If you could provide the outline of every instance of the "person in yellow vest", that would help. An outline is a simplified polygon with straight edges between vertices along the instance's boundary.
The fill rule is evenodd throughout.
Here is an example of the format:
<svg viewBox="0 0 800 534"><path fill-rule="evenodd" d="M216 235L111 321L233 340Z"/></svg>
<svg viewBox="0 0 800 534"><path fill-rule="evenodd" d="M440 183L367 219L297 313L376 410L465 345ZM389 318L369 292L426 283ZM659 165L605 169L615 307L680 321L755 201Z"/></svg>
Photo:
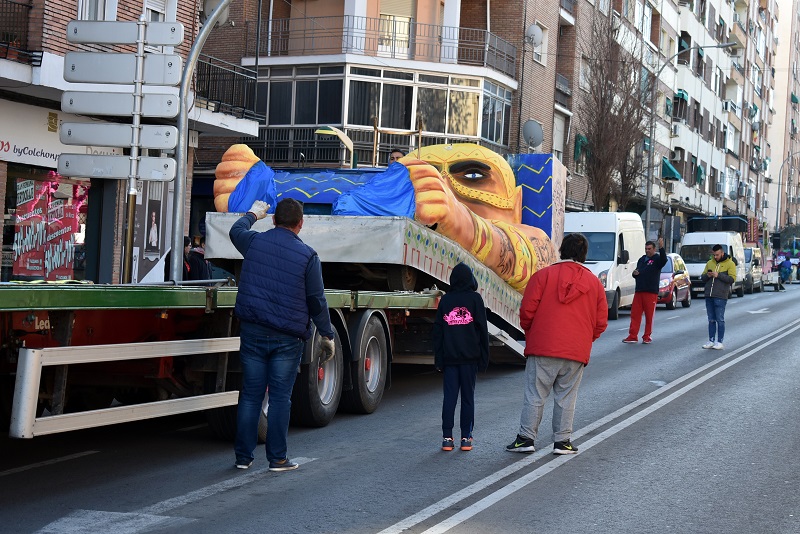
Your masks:
<svg viewBox="0 0 800 534"><path fill-rule="evenodd" d="M736 266L731 257L726 254L722 246L718 244L712 248L713 256L707 263L701 278L705 285L705 300L708 319L709 323L708 327L709 339L701 348L720 350L724 348L723 342L725 330L725 324L724 317L727 301L731 292L731 287L735 280L736 272Z"/></svg>

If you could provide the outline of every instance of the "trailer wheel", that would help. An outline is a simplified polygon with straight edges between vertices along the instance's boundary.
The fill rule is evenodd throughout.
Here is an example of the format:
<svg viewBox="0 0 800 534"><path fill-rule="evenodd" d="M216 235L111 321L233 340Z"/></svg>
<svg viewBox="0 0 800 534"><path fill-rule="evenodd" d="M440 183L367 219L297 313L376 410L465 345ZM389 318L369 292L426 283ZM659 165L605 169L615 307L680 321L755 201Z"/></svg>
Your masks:
<svg viewBox="0 0 800 534"><path fill-rule="evenodd" d="M390 291L414 291L416 287L417 277L417 271L412 267L404 265L389 265L387 273L387 282Z"/></svg>
<svg viewBox="0 0 800 534"><path fill-rule="evenodd" d="M376 410L382 398L385 386L388 369L388 357L387 342L381 321L377 315L372 315L365 323L362 330L355 335L355 342L352 349L357 358L350 366L352 378L352 388L343 398L344 403L348 410L357 413L369 414Z"/></svg>
<svg viewBox="0 0 800 534"><path fill-rule="evenodd" d="M340 334L334 326L336 351L333 359L321 365L319 361L318 344L320 337L317 332L306 345L306 349L309 363L300 366L300 372L294 387L292 395L292 422L303 426L318 427L326 426L333 418L338 408L342 393L344 366L344 359Z"/></svg>
<svg viewBox="0 0 800 534"><path fill-rule="evenodd" d="M225 407L210 409L205 412L207 422L212 433L217 437L227 441L231 441L235 439L237 427L237 406L225 406ZM258 443L264 443L266 439L267 427L268 391L262 404L262 411L258 425ZM240 390L242 378L240 373L229 373L226 378L226 391ZM205 392L214 392L216 378L214 374L210 373L206 375L205 384Z"/></svg>

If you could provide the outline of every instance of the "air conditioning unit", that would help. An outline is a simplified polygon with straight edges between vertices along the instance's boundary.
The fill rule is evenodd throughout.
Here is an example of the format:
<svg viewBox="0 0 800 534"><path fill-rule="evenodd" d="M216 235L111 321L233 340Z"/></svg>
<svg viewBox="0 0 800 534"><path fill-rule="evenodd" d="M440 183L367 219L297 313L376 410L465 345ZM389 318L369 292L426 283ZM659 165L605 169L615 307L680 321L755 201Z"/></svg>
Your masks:
<svg viewBox="0 0 800 534"><path fill-rule="evenodd" d="M722 182L716 182L716 193L723 193L724 191L724 183Z"/></svg>
<svg viewBox="0 0 800 534"><path fill-rule="evenodd" d="M680 133L681 124L677 123L671 125L671 137L677 137L681 134Z"/></svg>
<svg viewBox="0 0 800 534"><path fill-rule="evenodd" d="M744 197L746 192L746 186L744 183L740 183L738 189L738 194L740 197Z"/></svg>
<svg viewBox="0 0 800 534"><path fill-rule="evenodd" d="M762 208L767 208L769 207L769 203L768 199L763 199L762 202Z"/></svg>
<svg viewBox="0 0 800 534"><path fill-rule="evenodd" d="M665 192L669 194L674 193L675 189L675 184L672 182L667 182L664 184Z"/></svg>

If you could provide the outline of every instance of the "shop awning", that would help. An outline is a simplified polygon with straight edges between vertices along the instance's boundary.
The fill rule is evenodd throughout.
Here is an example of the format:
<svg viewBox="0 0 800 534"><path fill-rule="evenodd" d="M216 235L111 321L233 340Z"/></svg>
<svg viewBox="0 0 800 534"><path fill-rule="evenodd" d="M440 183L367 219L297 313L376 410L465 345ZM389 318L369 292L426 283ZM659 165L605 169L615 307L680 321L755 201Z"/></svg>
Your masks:
<svg viewBox="0 0 800 534"><path fill-rule="evenodd" d="M679 181L683 179L678 171L670 162L666 157L662 157L662 179L667 180L674 180Z"/></svg>
<svg viewBox="0 0 800 534"><path fill-rule="evenodd" d="M580 160L582 153L586 148L588 144L588 140L587 137L581 134L577 134L575 138L574 159L576 161Z"/></svg>
<svg viewBox="0 0 800 534"><path fill-rule="evenodd" d="M679 88L675 94L674 98L679 99L684 99L684 100L688 101L688 93L684 90Z"/></svg>
<svg viewBox="0 0 800 534"><path fill-rule="evenodd" d="M792 91L791 96L791 102L792 104L796 104L800 103L800 100Z"/></svg>

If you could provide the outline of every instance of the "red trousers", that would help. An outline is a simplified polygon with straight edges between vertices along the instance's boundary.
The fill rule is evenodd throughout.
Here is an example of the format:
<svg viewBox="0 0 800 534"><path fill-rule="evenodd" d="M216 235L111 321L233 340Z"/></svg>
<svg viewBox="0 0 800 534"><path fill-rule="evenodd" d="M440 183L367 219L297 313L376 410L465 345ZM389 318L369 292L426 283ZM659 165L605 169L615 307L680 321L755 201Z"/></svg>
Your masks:
<svg viewBox="0 0 800 534"><path fill-rule="evenodd" d="M636 292L632 303L630 324L629 331L629 338L637 339L641 322L642 312L645 316L645 326L643 338L647 339L651 337L653 320L656 305L658 298L657 294L645 292Z"/></svg>

